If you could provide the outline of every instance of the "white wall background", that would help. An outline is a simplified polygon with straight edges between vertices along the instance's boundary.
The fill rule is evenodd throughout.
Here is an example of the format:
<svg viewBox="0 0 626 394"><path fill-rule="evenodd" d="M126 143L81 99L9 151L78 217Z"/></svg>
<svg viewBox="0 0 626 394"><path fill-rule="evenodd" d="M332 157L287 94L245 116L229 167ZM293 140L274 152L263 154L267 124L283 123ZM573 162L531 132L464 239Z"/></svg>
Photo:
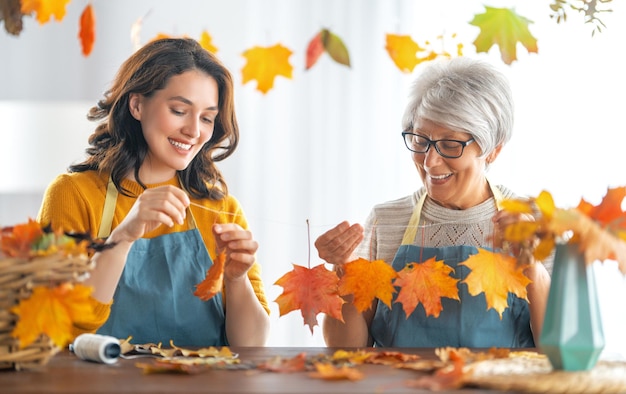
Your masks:
<svg viewBox="0 0 626 394"><path fill-rule="evenodd" d="M259 254L269 299L273 301L283 290L272 284L295 264L321 263L313 250L310 255L306 221L310 220L311 241L341 220L362 221L373 204L412 193L421 184L400 137L400 121L410 84L420 67L411 75L400 73L384 50L386 33L409 34L419 43L455 33L465 45L465 55L474 55L472 43L479 30L467 23L486 6L515 7L517 12L534 21L529 29L539 40L539 54L529 54L518 45L518 60L509 67L503 64L496 49L478 56L492 60L510 77L516 101L516 133L493 167L489 177L523 195L537 195L543 188L551 192L560 207L576 206L581 196L596 204L610 186L626 185L623 112L626 62L622 50L626 36L626 6L618 1L613 2L614 13L603 16L607 29L593 37L579 15L570 12L567 23L558 25L549 16L549 1L453 0L177 0L93 0L97 21L97 40L91 56L83 58L76 36L79 15L87 1L72 0L64 20L40 26L28 17L19 38L0 31L0 225L12 224L36 215L43 191L50 180L82 155L94 126L85 120L86 111L99 99L122 61L132 53L130 26L143 15L141 38L145 42L160 32L197 38L204 29L210 33L219 55L233 73L242 139L239 150L222 166L232 193L240 199L260 245ZM255 45L270 46L278 42L292 49L293 80L277 77L274 89L263 95L255 89L255 82L241 85L242 52ZM626 345L621 333L626 329L626 314L620 300L626 299L624 278L612 264L597 266L608 345L607 355L626 355ZM269 345L323 345L319 326L312 335L297 311L279 318L277 305L272 302L272 333ZM304 70L306 44L322 28L328 28L341 37L350 51L352 68L337 65L325 54L309 72Z"/></svg>

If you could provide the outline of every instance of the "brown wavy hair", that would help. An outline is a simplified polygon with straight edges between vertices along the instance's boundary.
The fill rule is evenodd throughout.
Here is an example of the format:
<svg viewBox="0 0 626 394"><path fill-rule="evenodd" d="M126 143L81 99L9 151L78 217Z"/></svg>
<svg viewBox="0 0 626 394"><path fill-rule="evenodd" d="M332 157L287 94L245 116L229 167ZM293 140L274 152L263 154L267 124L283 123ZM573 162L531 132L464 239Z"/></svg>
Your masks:
<svg viewBox="0 0 626 394"><path fill-rule="evenodd" d="M213 136L203 147L186 169L178 172L183 187L195 198L221 199L229 191L222 175L215 164L231 155L239 143L239 129L235 114L233 81L230 73L215 56L200 46L197 41L187 38L167 38L150 42L131 55L121 66L110 88L96 106L92 107L86 117L91 121L101 121L89 139L90 146L86 149L87 159L69 167L69 172L81 172L90 170L110 172L112 180L119 192L128 195L128 191L122 188L121 181L130 171L134 172L135 178L141 186L145 187L139 176L139 169L148 152L148 146L143 135L140 122L131 115L129 108L129 96L134 93L149 97L159 90L164 88L171 77L192 70L200 70L216 80L219 91L218 115L215 121Z"/></svg>

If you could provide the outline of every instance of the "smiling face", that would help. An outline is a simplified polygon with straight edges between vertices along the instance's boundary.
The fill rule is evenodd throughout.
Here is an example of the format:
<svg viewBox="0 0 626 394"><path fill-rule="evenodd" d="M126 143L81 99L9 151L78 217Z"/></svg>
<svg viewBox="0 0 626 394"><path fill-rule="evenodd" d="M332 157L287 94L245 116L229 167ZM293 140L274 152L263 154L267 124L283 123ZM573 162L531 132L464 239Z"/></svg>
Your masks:
<svg viewBox="0 0 626 394"><path fill-rule="evenodd" d="M482 203L491 196L488 184L484 173L487 161L491 162L496 158L500 150L500 147L486 157L480 157L481 149L477 143L472 143L466 146L461 157L452 159L443 157L437 153L435 147L431 146L427 153L413 153L412 157L419 174L430 198L440 205L452 209L466 209ZM412 131L431 140L449 139L467 141L473 137L468 133L458 132L453 131L428 120L422 120L418 129Z"/></svg>
<svg viewBox="0 0 626 394"><path fill-rule="evenodd" d="M176 172L186 168L213 134L215 120L218 113L218 85L214 78L198 70L191 70L171 77L164 88L156 91L149 97L131 93L129 103L130 112L141 124L143 134L148 146L148 152L139 172L142 180L148 184L164 182L175 176Z"/></svg>

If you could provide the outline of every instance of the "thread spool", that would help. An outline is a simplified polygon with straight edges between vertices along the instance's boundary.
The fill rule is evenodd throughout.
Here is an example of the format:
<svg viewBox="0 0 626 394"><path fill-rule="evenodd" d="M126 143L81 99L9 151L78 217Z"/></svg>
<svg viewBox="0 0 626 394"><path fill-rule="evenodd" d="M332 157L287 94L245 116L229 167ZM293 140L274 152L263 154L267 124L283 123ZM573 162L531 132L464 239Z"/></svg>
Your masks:
<svg viewBox="0 0 626 394"><path fill-rule="evenodd" d="M114 337L105 335L85 333L77 336L73 343L69 345L69 350L81 359L101 363L112 364L116 362L121 353L121 348L119 340Z"/></svg>

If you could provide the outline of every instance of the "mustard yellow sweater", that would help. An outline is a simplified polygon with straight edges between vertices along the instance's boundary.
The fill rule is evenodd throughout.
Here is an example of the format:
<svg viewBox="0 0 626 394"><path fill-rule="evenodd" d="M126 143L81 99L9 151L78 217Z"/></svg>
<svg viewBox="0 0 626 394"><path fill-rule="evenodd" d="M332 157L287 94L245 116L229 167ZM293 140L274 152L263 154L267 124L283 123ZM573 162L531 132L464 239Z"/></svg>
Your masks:
<svg viewBox="0 0 626 394"><path fill-rule="evenodd" d="M95 238L101 223L109 174L100 174L94 171L64 174L58 176L47 188L38 217L40 223L49 224L55 229L75 232L88 233ZM206 199L199 200L191 198L192 203L199 204L207 209L191 205L190 209L211 257L215 262L216 254L216 244L212 234L211 228L214 223L236 223L245 229L249 228L238 200L232 196L228 196L218 201ZM85 332L95 332L108 318L111 308L111 303L103 304L92 298L96 319L93 321L76 323L75 335ZM261 278L260 265L256 262L247 273L260 303L269 314L269 308ZM114 229L126 216L136 199L119 193L111 228ZM170 227L160 226L143 237L151 238L165 234L187 230L187 224ZM124 180L121 185L136 196L143 192L142 187L136 182ZM164 185L181 186L176 176L168 182L156 184L146 185L149 189Z"/></svg>

